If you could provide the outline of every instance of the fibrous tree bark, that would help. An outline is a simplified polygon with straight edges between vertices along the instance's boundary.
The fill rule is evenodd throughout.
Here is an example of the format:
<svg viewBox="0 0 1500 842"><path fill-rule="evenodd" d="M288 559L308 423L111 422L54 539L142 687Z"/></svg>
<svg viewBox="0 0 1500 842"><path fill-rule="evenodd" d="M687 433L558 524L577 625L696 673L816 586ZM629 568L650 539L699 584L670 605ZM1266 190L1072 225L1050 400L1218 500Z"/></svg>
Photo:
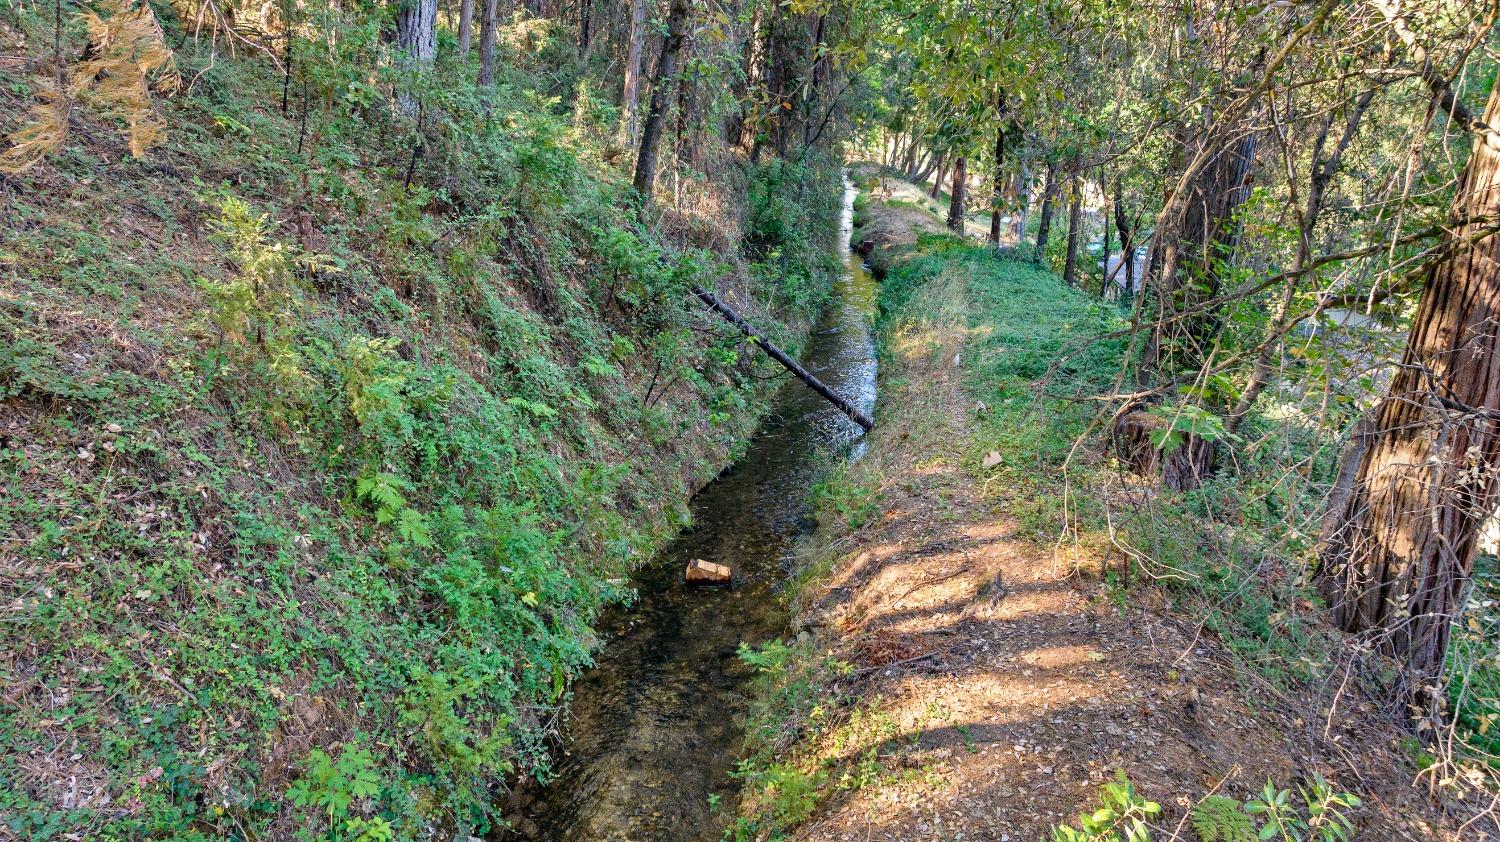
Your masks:
<svg viewBox="0 0 1500 842"><path fill-rule="evenodd" d="M1161 216L1152 240L1153 290L1158 313L1142 356L1142 371L1189 370L1202 364L1220 324L1217 310L1201 310L1200 305L1218 295L1222 273L1227 268L1240 236L1238 209L1248 197L1257 142L1255 132L1238 130L1221 123L1208 127L1202 140L1204 164L1182 184L1183 196L1172 198ZM1217 446L1191 432L1185 436L1187 444L1174 449L1162 459L1162 483L1174 491L1193 490L1212 472ZM1200 310L1197 315L1177 319L1178 312Z"/></svg>
<svg viewBox="0 0 1500 842"><path fill-rule="evenodd" d="M461 0L458 27L458 51L460 60L467 59L471 49L474 5L475 0Z"/></svg>
<svg viewBox="0 0 1500 842"><path fill-rule="evenodd" d="M1331 517L1322 552L1322 588L1337 624L1347 631L1375 634L1384 650L1402 660L1406 666L1403 688L1409 699L1435 705L1440 694L1431 691L1442 670L1450 632L1471 578L1479 528L1500 503L1500 236L1494 232L1494 217L1500 213L1500 144L1489 142L1500 119L1500 86L1492 92L1454 198L1442 249L1425 271L1423 289L1402 360L1389 389L1351 453L1358 461L1351 485Z"/></svg>
<svg viewBox="0 0 1500 842"><path fill-rule="evenodd" d="M642 68L642 57L646 28L646 0L631 0L631 15L623 82L622 101L624 116L622 128L625 141L633 145L639 137L640 122L639 113L639 81Z"/></svg>
<svg viewBox="0 0 1500 842"><path fill-rule="evenodd" d="M685 40L689 11L688 0L672 0L667 21L667 33L664 39L653 82L648 112L643 126L633 183L644 202L648 203L655 180L660 138L663 130L676 71L677 60Z"/></svg>
<svg viewBox="0 0 1500 842"><path fill-rule="evenodd" d="M965 233L965 197L967 177L966 157L958 156L955 160L950 187L950 204L946 224L949 229L961 235Z"/></svg>
<svg viewBox="0 0 1500 842"><path fill-rule="evenodd" d="M479 86L490 86L494 84L496 73L496 49L499 21L499 0L484 0L484 9L481 25L480 48L480 66L478 81Z"/></svg>
<svg viewBox="0 0 1500 842"><path fill-rule="evenodd" d="M929 196L934 199L939 198L941 191L941 186L946 174L947 164L947 157L945 153L940 152L937 159L936 168L931 188L929 192Z"/></svg>
<svg viewBox="0 0 1500 842"><path fill-rule="evenodd" d="M418 73L433 63L436 53L436 24L437 0L409 0L399 8L397 15L397 45L400 67L411 73ZM398 106L402 113L408 116L415 116L420 108L417 100L407 88L398 93Z"/></svg>

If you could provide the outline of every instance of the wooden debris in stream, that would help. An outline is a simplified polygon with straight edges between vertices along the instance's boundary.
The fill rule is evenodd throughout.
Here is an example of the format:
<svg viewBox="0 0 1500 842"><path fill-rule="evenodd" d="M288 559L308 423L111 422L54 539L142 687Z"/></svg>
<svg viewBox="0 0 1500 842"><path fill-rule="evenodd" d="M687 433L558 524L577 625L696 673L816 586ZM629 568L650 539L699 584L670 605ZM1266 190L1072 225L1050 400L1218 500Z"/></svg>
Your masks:
<svg viewBox="0 0 1500 842"><path fill-rule="evenodd" d="M704 586L717 585L729 585L732 581L732 570L729 566L706 561L701 559L694 559L688 562L685 571L685 580L688 585Z"/></svg>

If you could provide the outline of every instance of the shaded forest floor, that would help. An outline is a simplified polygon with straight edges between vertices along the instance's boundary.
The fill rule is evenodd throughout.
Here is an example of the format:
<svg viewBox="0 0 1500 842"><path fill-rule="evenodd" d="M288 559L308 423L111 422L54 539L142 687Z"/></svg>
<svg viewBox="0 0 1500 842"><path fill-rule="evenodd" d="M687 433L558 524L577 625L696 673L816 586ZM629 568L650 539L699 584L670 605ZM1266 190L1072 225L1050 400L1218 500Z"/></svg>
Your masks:
<svg viewBox="0 0 1500 842"><path fill-rule="evenodd" d="M1415 774L1398 733L1347 703L1330 712L1318 692L1267 688L1153 588L1123 589L1084 572L1090 563L1038 541L1036 496L1063 494L1062 479L1042 454L1072 440L1070 420L1039 413L1024 392L1035 377L1037 347L1118 316L1045 271L937 237L931 209L899 200L910 186L901 185L895 203L869 202L861 236L877 239L876 260L890 273L882 293L881 414L867 455L821 489L819 532L803 551L802 634L785 663L767 673L765 693L742 826L789 828L805 840L1032 840L1098 806L1099 788L1123 770L1143 796L1162 804L1155 838L1197 839L1188 819L1191 806L1210 792L1248 800L1270 780L1292 790L1318 773L1364 800L1354 817L1359 839L1493 839L1439 810L1412 783ZM1014 399L996 399L995 383L1012 382Z"/></svg>

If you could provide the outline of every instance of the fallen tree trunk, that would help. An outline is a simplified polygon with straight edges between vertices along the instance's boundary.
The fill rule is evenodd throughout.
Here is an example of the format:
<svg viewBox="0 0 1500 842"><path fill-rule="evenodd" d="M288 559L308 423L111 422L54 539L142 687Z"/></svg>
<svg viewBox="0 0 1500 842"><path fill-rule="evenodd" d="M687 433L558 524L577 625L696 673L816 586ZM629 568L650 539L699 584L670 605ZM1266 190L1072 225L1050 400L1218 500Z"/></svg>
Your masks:
<svg viewBox="0 0 1500 842"><path fill-rule="evenodd" d="M733 309L719 300L713 293L701 287L694 286L691 291L705 304L755 342L770 356L809 387L831 403L867 432L873 428L874 422L871 418L812 375L745 320Z"/></svg>

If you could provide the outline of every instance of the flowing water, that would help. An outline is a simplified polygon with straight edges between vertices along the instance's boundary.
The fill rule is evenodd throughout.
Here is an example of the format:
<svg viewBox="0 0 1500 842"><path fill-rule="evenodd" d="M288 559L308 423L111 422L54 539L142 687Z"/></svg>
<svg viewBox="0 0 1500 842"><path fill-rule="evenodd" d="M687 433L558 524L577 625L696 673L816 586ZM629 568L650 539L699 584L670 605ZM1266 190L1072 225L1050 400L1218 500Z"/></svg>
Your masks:
<svg viewBox="0 0 1500 842"><path fill-rule="evenodd" d="M557 778L538 792L529 813L541 839L572 842L595 840L717 840L737 785L729 775L737 757L749 670L735 655L740 642L760 643L786 632L789 619L775 591L785 575L785 557L796 537L806 529L810 488L834 458L856 458L863 448L858 427L811 390L790 377L773 399L772 412L754 438L744 459L693 498L693 526L641 571L635 584L640 599L605 623L606 644L594 668L577 682ZM871 329L876 284L848 245L854 189L846 184L839 248L847 266L801 361L817 377L867 412L874 408L876 364ZM694 557L730 565L736 574L733 589L687 589L683 584L683 568ZM723 799L718 813L710 810L710 794Z"/></svg>

